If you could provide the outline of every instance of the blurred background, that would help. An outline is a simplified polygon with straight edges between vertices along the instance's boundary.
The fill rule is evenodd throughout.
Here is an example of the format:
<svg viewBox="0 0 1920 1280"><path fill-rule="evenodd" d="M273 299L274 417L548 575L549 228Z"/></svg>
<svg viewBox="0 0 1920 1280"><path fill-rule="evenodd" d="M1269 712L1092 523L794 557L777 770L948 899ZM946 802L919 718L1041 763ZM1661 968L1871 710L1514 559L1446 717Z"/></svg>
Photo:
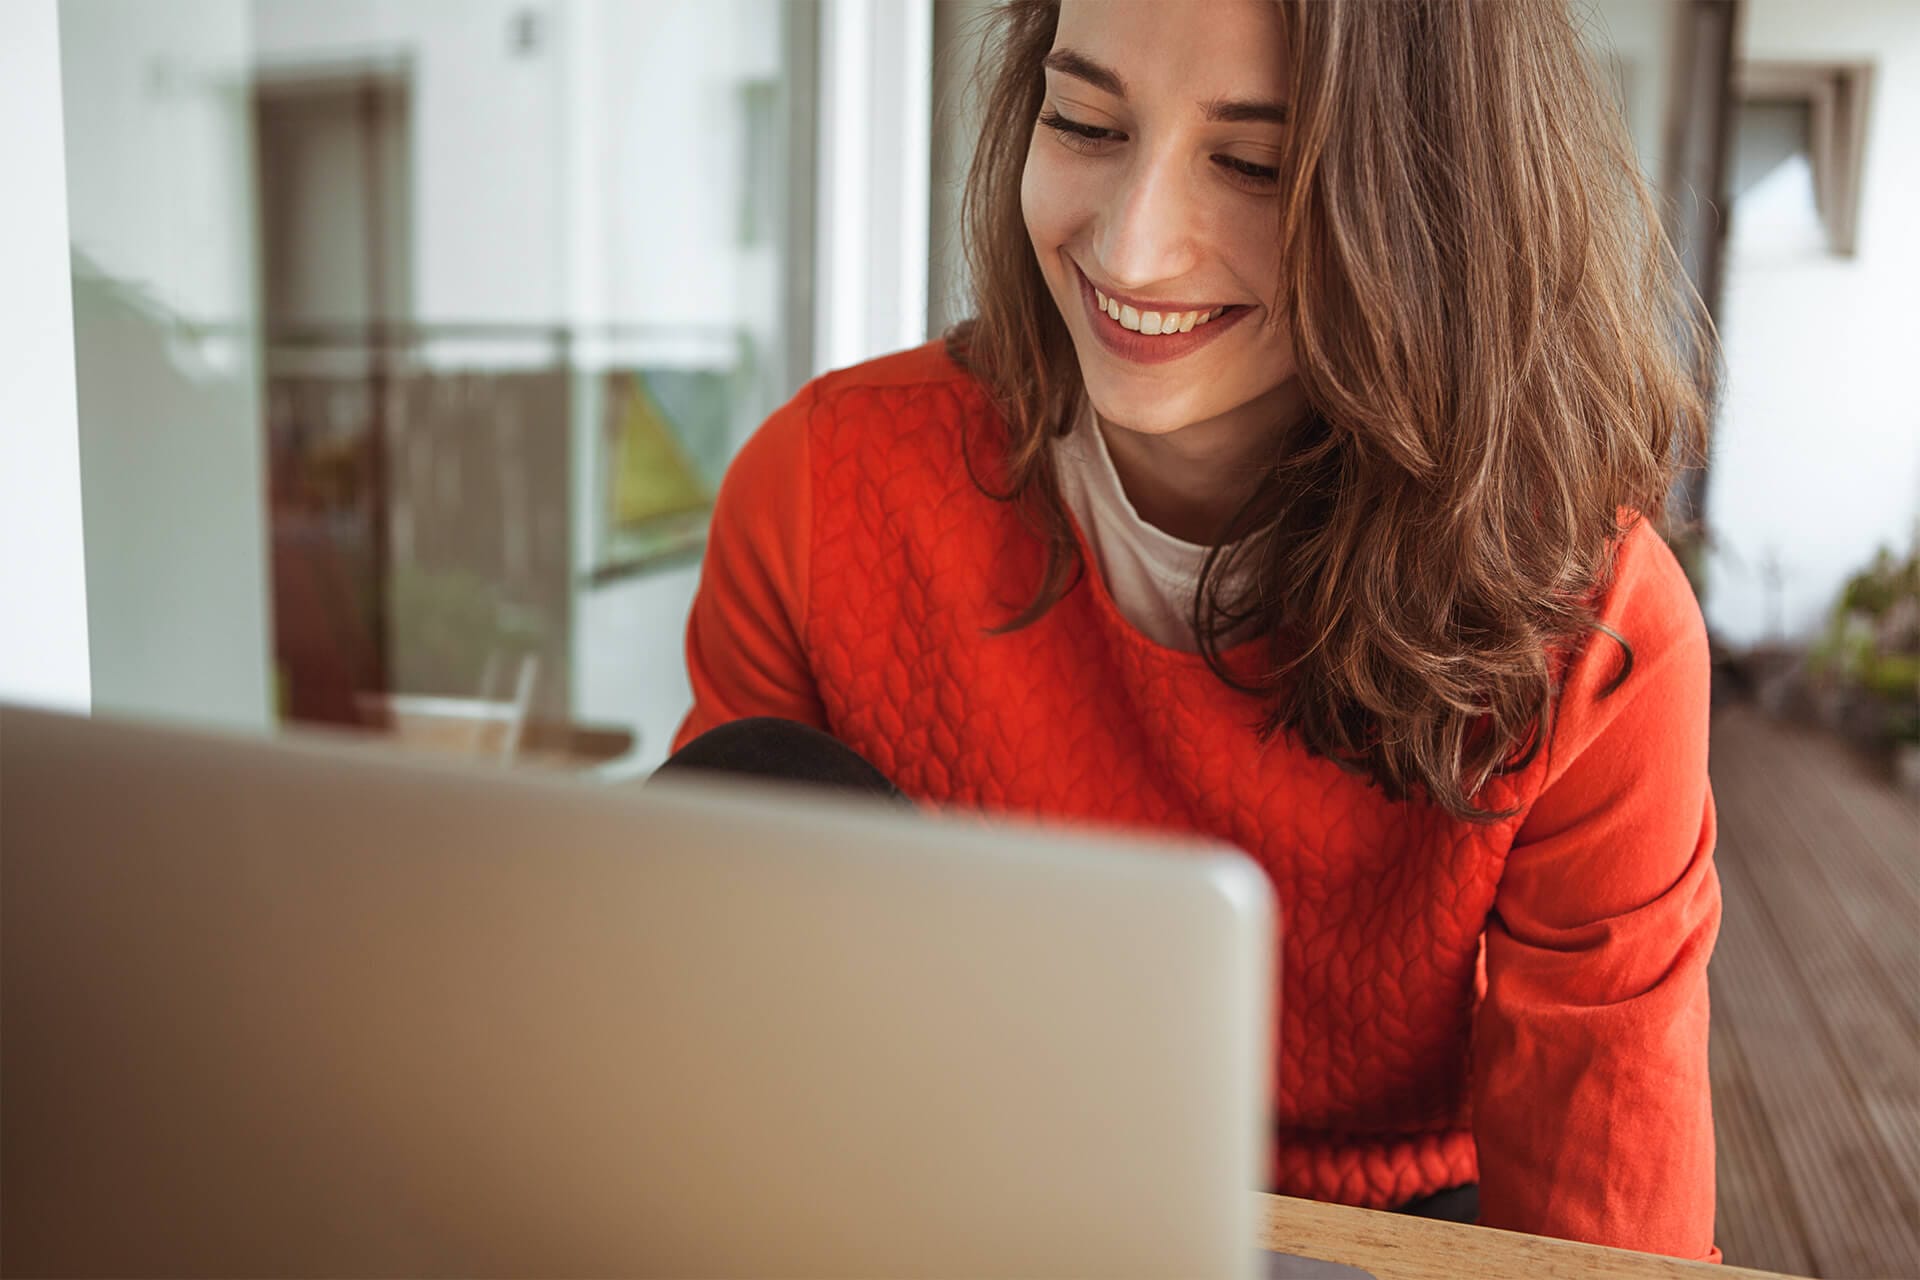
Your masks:
<svg viewBox="0 0 1920 1280"><path fill-rule="evenodd" d="M90 701L95 710L269 732L297 723L512 766L641 776L661 761L690 699L680 650L715 486L745 437L813 374L926 340L967 312L956 208L974 129L968 86L984 2L931 0L24 0L0 77L0 140L24 158L0 213L0 240L59 249L62 287L24 275L0 292L0 334L43 334L70 299L72 336L33 357L72 431L34 439L78 503L13 503L4 528L42 566L83 562L84 598L65 594L79 648L9 653L6 692ZM1705 532L1681 546L1718 654L1713 756L1728 915L1715 968L1714 1071L1721 1146L1721 1240L1729 1261L1812 1275L1920 1274L1920 503L1920 322L1920 4L1912 0L1579 0L1578 14L1725 344L1727 379L1710 461L1675 497Z"/></svg>

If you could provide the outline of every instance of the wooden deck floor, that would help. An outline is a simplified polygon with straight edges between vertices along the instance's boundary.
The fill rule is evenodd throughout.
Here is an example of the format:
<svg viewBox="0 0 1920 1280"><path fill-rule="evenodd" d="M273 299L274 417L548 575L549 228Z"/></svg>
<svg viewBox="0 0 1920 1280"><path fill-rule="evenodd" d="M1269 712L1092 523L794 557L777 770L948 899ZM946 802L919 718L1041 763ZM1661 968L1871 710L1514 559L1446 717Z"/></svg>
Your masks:
<svg viewBox="0 0 1920 1280"><path fill-rule="evenodd" d="M1920 1277L1920 805L1877 776L1845 747L1816 731L1780 724L1748 706L1715 711L1710 762L1721 828L1717 856L1725 900L1722 934L1710 971L1712 1014L1711 1068L1718 1141L1718 1239L1728 1263L1819 1277Z"/></svg>

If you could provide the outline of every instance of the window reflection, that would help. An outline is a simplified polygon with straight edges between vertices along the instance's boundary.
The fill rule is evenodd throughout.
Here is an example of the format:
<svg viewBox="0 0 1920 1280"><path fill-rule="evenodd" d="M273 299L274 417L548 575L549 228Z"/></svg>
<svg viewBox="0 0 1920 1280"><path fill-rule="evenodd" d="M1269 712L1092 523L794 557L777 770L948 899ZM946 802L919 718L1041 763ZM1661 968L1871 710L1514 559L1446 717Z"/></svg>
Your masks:
<svg viewBox="0 0 1920 1280"><path fill-rule="evenodd" d="M187 720L352 727L429 750L576 768L619 756L657 762L687 698L678 645L716 486L738 444L799 382L789 158L810 126L796 82L810 11L773 0L664 5L635 0L185 0L163 8L112 0L63 0L61 10L83 441L89 450L87 517L98 708Z"/></svg>

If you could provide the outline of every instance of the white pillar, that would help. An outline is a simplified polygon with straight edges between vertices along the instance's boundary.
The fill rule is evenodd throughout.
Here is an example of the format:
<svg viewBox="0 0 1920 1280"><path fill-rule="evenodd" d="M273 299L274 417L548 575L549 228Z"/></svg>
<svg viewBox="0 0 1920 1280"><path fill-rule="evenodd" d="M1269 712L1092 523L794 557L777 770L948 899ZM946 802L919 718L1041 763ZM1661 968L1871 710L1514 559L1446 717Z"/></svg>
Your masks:
<svg viewBox="0 0 1920 1280"><path fill-rule="evenodd" d="M0 172L7 175L8 196L0 202L0 699L85 712L91 699L78 428L77 424L57 0L16 0L8 9L5 38L0 40Z"/></svg>
<svg viewBox="0 0 1920 1280"><path fill-rule="evenodd" d="M820 64L821 139L817 213L816 374L925 341L927 328L933 36L932 0L826 0L822 10Z"/></svg>

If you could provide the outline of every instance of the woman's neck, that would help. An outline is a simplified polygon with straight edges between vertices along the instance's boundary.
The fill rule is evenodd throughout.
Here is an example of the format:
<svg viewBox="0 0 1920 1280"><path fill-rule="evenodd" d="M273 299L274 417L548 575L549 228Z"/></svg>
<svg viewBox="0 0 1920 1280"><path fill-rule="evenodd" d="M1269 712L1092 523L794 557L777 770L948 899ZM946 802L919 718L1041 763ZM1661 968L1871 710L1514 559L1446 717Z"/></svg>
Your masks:
<svg viewBox="0 0 1920 1280"><path fill-rule="evenodd" d="M1304 415L1304 397L1296 377L1260 401L1229 414L1163 434L1140 433L1095 417L1127 498L1143 521L1172 536L1197 545L1212 545L1224 534L1226 523L1257 488L1277 442Z"/></svg>

